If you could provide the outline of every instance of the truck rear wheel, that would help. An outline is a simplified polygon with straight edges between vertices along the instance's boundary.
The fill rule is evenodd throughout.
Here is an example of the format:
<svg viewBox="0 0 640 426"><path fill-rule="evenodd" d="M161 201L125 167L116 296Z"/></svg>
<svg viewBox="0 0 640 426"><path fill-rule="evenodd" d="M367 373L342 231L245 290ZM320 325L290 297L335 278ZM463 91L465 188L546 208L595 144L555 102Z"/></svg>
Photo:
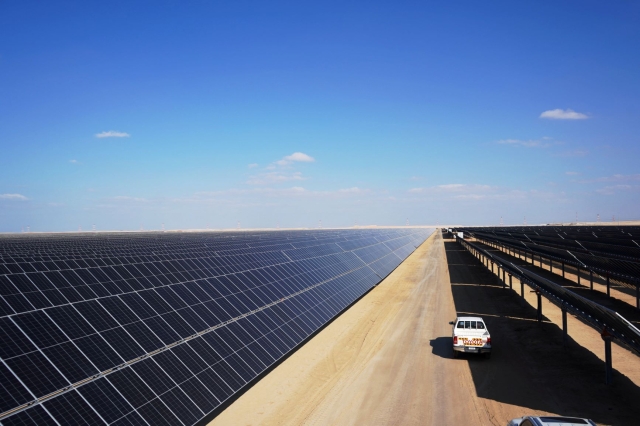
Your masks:
<svg viewBox="0 0 640 426"><path fill-rule="evenodd" d="M459 356L459 355L458 351L454 350L453 351L453 358L458 358Z"/></svg>
<svg viewBox="0 0 640 426"><path fill-rule="evenodd" d="M491 352L487 352L484 354L486 359L490 359L491 357Z"/></svg>

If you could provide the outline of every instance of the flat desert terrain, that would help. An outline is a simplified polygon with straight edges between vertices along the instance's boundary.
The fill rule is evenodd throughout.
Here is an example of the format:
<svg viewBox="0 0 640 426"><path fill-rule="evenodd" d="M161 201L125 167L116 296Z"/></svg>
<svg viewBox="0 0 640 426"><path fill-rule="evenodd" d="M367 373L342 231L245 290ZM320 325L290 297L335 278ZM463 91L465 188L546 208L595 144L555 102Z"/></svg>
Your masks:
<svg viewBox="0 0 640 426"><path fill-rule="evenodd" d="M640 424L640 391L637 373L640 359L620 347L614 351L614 385L604 386L604 366L601 359L602 345L599 334L572 318L568 332L577 331L582 346L572 338L566 348L562 344L562 331L553 320L545 317L542 324L535 321L535 309L514 291L503 289L500 280L458 244L445 240L436 232L379 285L241 396L209 424L218 425L505 425L509 419L527 414L553 414L590 417L600 424ZM491 359L468 355L452 359L450 322L457 313L483 315L492 336L494 351ZM618 363L626 371L615 370Z"/></svg>

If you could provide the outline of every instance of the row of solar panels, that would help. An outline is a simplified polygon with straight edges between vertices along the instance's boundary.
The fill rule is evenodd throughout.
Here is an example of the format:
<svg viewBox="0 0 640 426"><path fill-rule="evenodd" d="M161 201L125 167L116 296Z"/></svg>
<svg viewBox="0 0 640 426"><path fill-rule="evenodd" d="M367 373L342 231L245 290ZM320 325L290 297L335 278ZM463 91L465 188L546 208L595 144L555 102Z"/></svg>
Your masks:
<svg viewBox="0 0 640 426"><path fill-rule="evenodd" d="M592 252L587 253L583 250L556 247L547 245L542 242L530 241L526 239L519 239L485 231L481 228L457 228L457 231L461 231L471 236L488 241L496 242L512 248L526 251L532 253L585 270L591 270L603 276L607 275L617 283L636 290L640 285L640 261L634 261Z"/></svg>
<svg viewBox="0 0 640 426"><path fill-rule="evenodd" d="M469 232L476 232L494 235L498 237L509 238L564 249L574 250L590 254L594 254L606 257L614 257L632 260L640 261L640 227L604 227L592 226L572 227L567 226L563 227L501 227L463 228Z"/></svg>
<svg viewBox="0 0 640 426"><path fill-rule="evenodd" d="M459 243L473 253L489 259L510 274L539 291L555 304L579 317L600 332L605 329L621 343L640 355L640 330L616 312L581 296L554 282L538 275L531 271L512 263L506 257L494 252L487 251L479 245L456 237Z"/></svg>
<svg viewBox="0 0 640 426"><path fill-rule="evenodd" d="M23 238L20 253L44 253L61 258L50 265L43 260L32 259L33 270L24 267L29 262L13 262L22 269L0 275L0 359L0 420L3 425L47 424L184 425L200 422L380 281L394 269L433 231L422 229L289 233L299 248L265 249L282 246L282 235L273 232L275 245L264 234L254 241L243 235L241 254L229 255L227 238L220 238L224 250L218 250L216 234L192 234L169 238L182 254L165 259L171 248L158 255L158 239L131 235L122 250L136 252L123 257L115 246L115 262L103 262L88 250L86 259L64 259L68 241L42 248L42 239ZM103 244L101 236L94 236L93 247Z"/></svg>
<svg viewBox="0 0 640 426"><path fill-rule="evenodd" d="M548 225L543 226L514 226L492 227L486 227L487 229L513 231L517 232L532 233L543 236L556 236L560 234L571 239L581 239L588 241L610 243L618 245L635 246L631 241L640 237L640 226L593 225L570 225L566 226Z"/></svg>
<svg viewBox="0 0 640 426"><path fill-rule="evenodd" d="M339 244L348 243L361 247L369 245L372 238L382 241L395 234L396 230L379 230L374 237L368 230L350 230L348 237L342 236L340 231L281 231L276 238L273 232L239 233L191 233L187 234L158 232L136 234L136 238L131 238L130 234L69 234L65 235L39 234L24 234L16 236L3 236L0 240L0 263L25 262L33 262L45 260L51 260L88 259L103 259L111 257L138 256L141 248L146 252L178 259L185 253L202 252L208 256L240 254L248 249L252 252L280 250L309 247L324 244L335 243ZM259 250L262 246L266 250Z"/></svg>

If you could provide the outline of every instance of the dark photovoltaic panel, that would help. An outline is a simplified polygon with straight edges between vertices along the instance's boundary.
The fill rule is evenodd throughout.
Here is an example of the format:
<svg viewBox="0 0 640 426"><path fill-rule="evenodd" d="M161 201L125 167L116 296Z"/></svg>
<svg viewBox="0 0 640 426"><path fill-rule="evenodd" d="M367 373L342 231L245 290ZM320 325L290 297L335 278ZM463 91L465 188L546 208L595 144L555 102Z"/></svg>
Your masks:
<svg viewBox="0 0 640 426"><path fill-rule="evenodd" d="M552 226L461 228L456 229L482 240L496 242L512 248L529 252L585 270L591 270L604 276L609 275L613 283L635 289L640 298L640 236L640 226L580 226Z"/></svg>
<svg viewBox="0 0 640 426"><path fill-rule="evenodd" d="M0 236L0 422L4 425L92 424L127 425L192 425L203 419L388 275L432 233L430 229L333 230L238 233L137 233Z"/></svg>

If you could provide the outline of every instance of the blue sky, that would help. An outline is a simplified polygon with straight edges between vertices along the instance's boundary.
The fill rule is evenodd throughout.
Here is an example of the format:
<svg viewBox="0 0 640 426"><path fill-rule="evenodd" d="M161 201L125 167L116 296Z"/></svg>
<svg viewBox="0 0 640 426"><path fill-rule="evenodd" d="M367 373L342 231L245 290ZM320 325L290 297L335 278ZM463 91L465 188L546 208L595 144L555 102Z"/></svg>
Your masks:
<svg viewBox="0 0 640 426"><path fill-rule="evenodd" d="M1 232L85 230L139 229L216 228L251 227L306 227L325 226L432 224L508 224L556 222L582 220L640 219L640 3L630 1L348 2L193 2L131 0L119 2L53 2L7 1L0 3L0 226Z"/></svg>

